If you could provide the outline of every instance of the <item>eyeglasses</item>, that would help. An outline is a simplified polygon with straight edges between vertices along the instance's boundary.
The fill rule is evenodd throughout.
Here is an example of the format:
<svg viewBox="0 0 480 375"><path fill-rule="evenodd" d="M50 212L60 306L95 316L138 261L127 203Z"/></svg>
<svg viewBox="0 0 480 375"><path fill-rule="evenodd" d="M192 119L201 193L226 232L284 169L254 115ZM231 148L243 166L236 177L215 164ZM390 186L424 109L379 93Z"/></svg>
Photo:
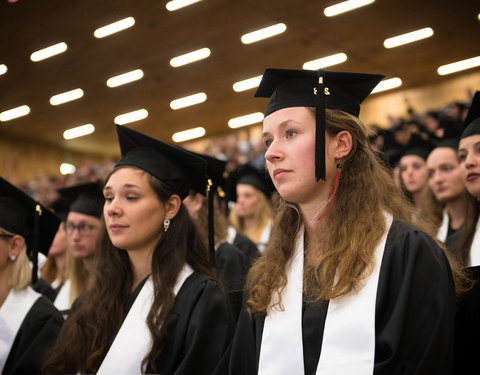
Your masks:
<svg viewBox="0 0 480 375"><path fill-rule="evenodd" d="M72 223L67 223L65 227L65 230L67 235L71 235L74 233L75 229L77 229L80 235L83 236L87 236L91 234L93 230L96 226L85 223L81 223L78 225L76 225Z"/></svg>
<svg viewBox="0 0 480 375"><path fill-rule="evenodd" d="M12 235L6 234L4 233L0 233L0 237L7 238L11 238L14 236Z"/></svg>

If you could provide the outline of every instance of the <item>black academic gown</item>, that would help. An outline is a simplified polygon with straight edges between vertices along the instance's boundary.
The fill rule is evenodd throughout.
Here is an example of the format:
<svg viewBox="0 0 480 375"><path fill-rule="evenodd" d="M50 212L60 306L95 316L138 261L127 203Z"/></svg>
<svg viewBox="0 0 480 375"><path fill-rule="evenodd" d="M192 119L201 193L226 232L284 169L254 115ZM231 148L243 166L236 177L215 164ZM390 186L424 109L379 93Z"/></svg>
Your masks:
<svg viewBox="0 0 480 375"><path fill-rule="evenodd" d="M478 359L480 348L480 266L466 268L465 271L474 283L473 288L460 297L457 303L457 310L455 320L455 341L454 364L454 374L462 374L475 373L479 369Z"/></svg>
<svg viewBox="0 0 480 375"><path fill-rule="evenodd" d="M250 266L261 254L253 241L252 241L247 237L237 232L237 233L233 241L233 245L240 249L246 256L248 260Z"/></svg>
<svg viewBox="0 0 480 375"><path fill-rule="evenodd" d="M38 279L38 280L33 287L34 290L48 298L52 303L54 302L60 290L60 288L54 289L47 281L42 278Z"/></svg>
<svg viewBox="0 0 480 375"><path fill-rule="evenodd" d="M195 272L186 279L176 296L174 306L168 315L164 323L167 330L167 339L166 350L157 364L157 373L164 375L211 375L231 341L234 329L234 322L233 317L228 299L215 280L202 274ZM126 310L130 310L144 283L140 284L132 294L127 302ZM152 368L147 368L147 373L153 373Z"/></svg>
<svg viewBox="0 0 480 375"><path fill-rule="evenodd" d="M394 221L388 235L380 271L376 302L375 345L374 375L413 374L443 375L452 373L455 302L455 293L453 280L448 262L442 251L431 238L413 227L406 224ZM230 355L229 374L253 375L257 373L264 317L256 314L252 319L246 311L242 308ZM304 303L302 321L305 374L315 374L320 356L324 327L328 306L328 300L316 303Z"/></svg>
<svg viewBox="0 0 480 375"><path fill-rule="evenodd" d="M218 246L215 253L216 263L217 269L219 270L220 276L224 284L225 290L230 300L234 313L236 319L241 309L242 298L245 281L250 265L250 261L247 257L244 252L239 249L234 245L225 242Z"/></svg>
<svg viewBox="0 0 480 375"><path fill-rule="evenodd" d="M64 320L61 314L46 297L41 296L33 305L27 314L18 331L1 375L32 375L41 373L41 365L43 360L43 356L46 351L54 342L58 336L60 330Z"/></svg>

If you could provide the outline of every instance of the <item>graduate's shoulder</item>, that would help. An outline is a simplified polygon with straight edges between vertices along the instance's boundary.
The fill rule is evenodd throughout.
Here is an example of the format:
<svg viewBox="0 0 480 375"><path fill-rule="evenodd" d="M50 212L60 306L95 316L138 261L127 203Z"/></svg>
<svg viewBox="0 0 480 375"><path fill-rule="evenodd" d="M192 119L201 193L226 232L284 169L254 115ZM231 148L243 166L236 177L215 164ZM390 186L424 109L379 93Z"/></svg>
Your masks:
<svg viewBox="0 0 480 375"><path fill-rule="evenodd" d="M388 234L385 249L385 257L401 260L403 264L414 261L417 262L422 260L427 262L434 261L443 264L447 261L444 251L432 237L413 225L398 220L394 220Z"/></svg>
<svg viewBox="0 0 480 375"><path fill-rule="evenodd" d="M44 296L40 296L31 307L24 320L24 324L29 325L41 326L48 323L51 324L62 325L64 320L62 315L49 299Z"/></svg>

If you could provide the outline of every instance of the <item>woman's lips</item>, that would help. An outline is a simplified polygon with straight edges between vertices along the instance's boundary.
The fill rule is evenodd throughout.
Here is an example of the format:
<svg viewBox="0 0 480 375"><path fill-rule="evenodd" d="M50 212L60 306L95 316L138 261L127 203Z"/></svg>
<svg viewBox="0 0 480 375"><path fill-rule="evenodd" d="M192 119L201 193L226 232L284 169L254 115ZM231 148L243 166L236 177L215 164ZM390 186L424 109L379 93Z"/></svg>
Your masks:
<svg viewBox="0 0 480 375"><path fill-rule="evenodd" d="M470 182L475 180L480 177L480 174L478 173L469 173L467 176L466 180Z"/></svg>
<svg viewBox="0 0 480 375"><path fill-rule="evenodd" d="M285 174L291 171L283 169L275 169L273 172L273 177L276 178L280 177Z"/></svg>

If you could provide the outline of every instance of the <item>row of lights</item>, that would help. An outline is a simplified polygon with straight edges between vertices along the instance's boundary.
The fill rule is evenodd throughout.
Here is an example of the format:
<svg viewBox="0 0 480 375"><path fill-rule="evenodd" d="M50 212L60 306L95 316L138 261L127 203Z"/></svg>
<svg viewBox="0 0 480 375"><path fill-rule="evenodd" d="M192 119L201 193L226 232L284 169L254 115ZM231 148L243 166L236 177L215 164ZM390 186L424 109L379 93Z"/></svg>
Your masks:
<svg viewBox="0 0 480 375"><path fill-rule="evenodd" d="M433 29L428 27L422 29L386 39L384 43L384 48L393 48L433 36ZM283 22L241 36L242 43L249 44L283 33L287 27ZM326 8L323 13L328 17L334 16L372 3L375 0L349 0ZM169 64L173 67L179 67L209 57L212 52L207 48L202 48L171 59ZM94 37L102 38L133 26L135 22L134 17L128 17L95 30ZM338 53L333 55L307 62L303 65L303 69L314 70L342 63L347 60L347 55L343 53ZM480 56L442 66L437 69L438 74L443 75L474 67L480 65ZM116 87L143 78L143 72L140 68L108 79L107 86ZM207 95L202 92L171 101L170 107L175 110L201 103L206 101ZM66 51L67 47L66 43L61 42L31 54L31 60L36 62ZM58 105L83 97L83 90L78 88L70 91L52 96L49 101L53 105ZM229 120L228 124L232 129L262 121L264 116L260 113L255 113ZM121 125L146 118L149 114L145 108L117 116L114 121ZM174 142L180 142L205 135L205 129L200 127L173 134ZM64 139L70 139L89 134L95 130L93 124L88 124L64 131ZM257 87L261 81L262 75L233 83L233 91L240 92ZM0 121L5 121L28 114L30 110L29 106L24 105L19 107L0 113ZM401 78L396 77L391 79L383 80L373 91L374 93L398 87L402 84ZM168 10L173 11L201 0L172 0L165 5ZM0 65L0 75L5 73L8 68L4 65Z"/></svg>

